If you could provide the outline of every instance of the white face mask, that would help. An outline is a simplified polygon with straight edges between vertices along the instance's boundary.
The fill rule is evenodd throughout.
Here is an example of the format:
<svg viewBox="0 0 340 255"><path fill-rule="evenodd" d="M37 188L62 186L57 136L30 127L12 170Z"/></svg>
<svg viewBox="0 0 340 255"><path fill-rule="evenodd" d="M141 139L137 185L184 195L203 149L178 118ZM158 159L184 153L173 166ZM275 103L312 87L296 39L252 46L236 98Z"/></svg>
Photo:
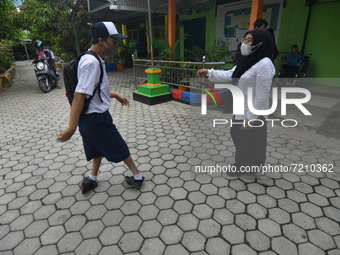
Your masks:
<svg viewBox="0 0 340 255"><path fill-rule="evenodd" d="M250 46L244 43L242 43L241 47L240 51L241 49L241 54L244 56L248 56L256 50L262 43L262 42L258 44L253 46ZM255 50L252 49L256 48L255 49Z"/></svg>
<svg viewBox="0 0 340 255"><path fill-rule="evenodd" d="M247 56L251 54L252 52L252 46L250 46L244 43L242 43L240 50L241 50L241 54L244 56Z"/></svg>

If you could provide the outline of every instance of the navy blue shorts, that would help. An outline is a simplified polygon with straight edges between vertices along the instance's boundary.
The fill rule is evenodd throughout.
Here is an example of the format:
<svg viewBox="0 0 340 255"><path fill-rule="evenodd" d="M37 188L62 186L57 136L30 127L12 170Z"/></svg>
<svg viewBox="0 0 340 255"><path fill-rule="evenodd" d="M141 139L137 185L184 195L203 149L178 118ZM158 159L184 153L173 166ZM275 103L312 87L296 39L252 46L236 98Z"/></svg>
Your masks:
<svg viewBox="0 0 340 255"><path fill-rule="evenodd" d="M89 162L92 158L105 157L109 161L117 163L122 161L129 157L130 153L127 144L121 136L116 127L113 123L112 117L108 111L102 113L84 114L80 119L78 124L80 133L82 137L86 157Z"/></svg>

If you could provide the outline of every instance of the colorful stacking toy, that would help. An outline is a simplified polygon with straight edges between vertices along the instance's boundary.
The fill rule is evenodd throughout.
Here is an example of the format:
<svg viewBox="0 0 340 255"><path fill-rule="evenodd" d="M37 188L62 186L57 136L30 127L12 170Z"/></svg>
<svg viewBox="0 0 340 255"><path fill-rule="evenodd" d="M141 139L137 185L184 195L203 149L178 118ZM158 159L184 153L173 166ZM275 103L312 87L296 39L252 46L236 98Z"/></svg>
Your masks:
<svg viewBox="0 0 340 255"><path fill-rule="evenodd" d="M138 90L133 92L133 100L138 101L149 105L153 105L165 102L172 100L171 92L169 92L170 87L169 85L161 84L160 81L160 76L161 70L157 68L149 68L144 71L147 73L147 83L138 86Z"/></svg>

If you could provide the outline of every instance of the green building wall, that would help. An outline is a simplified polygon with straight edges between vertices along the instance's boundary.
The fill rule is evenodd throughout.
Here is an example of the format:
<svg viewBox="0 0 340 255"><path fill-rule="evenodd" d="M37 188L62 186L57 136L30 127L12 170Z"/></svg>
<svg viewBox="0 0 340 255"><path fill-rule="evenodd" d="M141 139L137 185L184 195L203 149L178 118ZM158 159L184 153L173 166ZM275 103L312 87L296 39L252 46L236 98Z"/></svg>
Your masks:
<svg viewBox="0 0 340 255"><path fill-rule="evenodd" d="M309 76L316 78L333 78L340 77L340 50L337 50L340 39L340 35L335 31L338 31L340 23L339 12L340 14L340 0L337 0L333 2L322 2L313 4L310 21L308 28L308 32L304 54L305 55L310 57L309 68ZM305 5L305 1L288 0L285 8L283 8L280 26L280 30L277 45L280 55L275 62L277 73L281 67L280 57L289 53L291 45L297 44L301 51L306 26L309 7Z"/></svg>
<svg viewBox="0 0 340 255"><path fill-rule="evenodd" d="M216 6L215 1L211 6L209 10L202 12L196 13L194 10L193 13L189 15L180 15L179 17L180 23L186 20L188 20L200 18L205 17L206 19L206 27L205 32L206 30L205 41L205 49L208 49L214 46L216 37L216 21L215 12ZM180 36L181 40L180 45L180 59L184 61L184 29L183 25L180 25Z"/></svg>
<svg viewBox="0 0 340 255"><path fill-rule="evenodd" d="M304 54L310 56L309 73L311 77L320 78L336 78L340 77L340 52L339 48L340 36L338 32L340 21L339 15L340 11L340 0L330 1L314 3L312 10ZM291 45L297 44L301 50L307 22L309 7L305 5L306 0L287 0L286 4L281 13L281 18L279 22L279 33L276 44L280 53L275 62L276 71L279 72L281 68L281 57L289 53ZM199 18L206 17L206 49L213 47L216 37L216 2L207 11L188 15L180 15L178 20L182 21ZM182 40L180 46L180 56L183 61L184 58L184 41ZM180 25L180 38L184 38L184 28Z"/></svg>
<svg viewBox="0 0 340 255"><path fill-rule="evenodd" d="M339 48L340 36L339 31L340 19L339 15L340 11L340 0L319 2L313 4L310 21L308 25L308 34L305 46L304 55L310 56L309 69L309 76L316 78L340 78L340 52ZM279 21L279 33L276 42L280 54L275 61L276 72L278 73L281 68L281 57L289 53L291 45L297 44L301 51L307 23L309 7L305 5L306 0L287 0L285 5L281 11L281 17ZM209 49L214 46L216 38L216 7L216 0L208 10L200 12L192 11L192 14L184 15L179 15L179 38L180 42L178 51L176 52L181 60L184 60L184 21L205 17L206 18L205 49ZM166 47L166 42L161 40L155 40L154 43L155 48L162 49ZM131 47L136 43L130 43Z"/></svg>
<svg viewBox="0 0 340 255"><path fill-rule="evenodd" d="M340 0L333 2L325 2L314 4L312 9L311 18L306 44L305 54L310 56L310 69L312 77L323 78L340 78L340 36L339 32L340 20Z"/></svg>

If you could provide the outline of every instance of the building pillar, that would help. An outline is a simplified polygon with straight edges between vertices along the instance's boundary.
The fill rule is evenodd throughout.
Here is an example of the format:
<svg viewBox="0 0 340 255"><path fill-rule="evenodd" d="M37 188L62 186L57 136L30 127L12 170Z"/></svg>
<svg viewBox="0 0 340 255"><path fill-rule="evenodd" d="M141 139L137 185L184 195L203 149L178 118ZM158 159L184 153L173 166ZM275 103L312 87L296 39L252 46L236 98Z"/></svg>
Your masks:
<svg viewBox="0 0 340 255"><path fill-rule="evenodd" d="M127 36L128 35L127 31L127 27L126 24L123 24L121 25L122 29L122 34ZM127 39L125 39L123 40L124 46L128 46L127 43L128 43Z"/></svg>
<svg viewBox="0 0 340 255"><path fill-rule="evenodd" d="M176 41L176 0L168 0L168 43L170 47L174 46Z"/></svg>
<svg viewBox="0 0 340 255"><path fill-rule="evenodd" d="M254 28L253 24L257 19L261 19L262 18L263 6L264 0L252 0L251 12L250 17L249 26L249 30L253 30Z"/></svg>

